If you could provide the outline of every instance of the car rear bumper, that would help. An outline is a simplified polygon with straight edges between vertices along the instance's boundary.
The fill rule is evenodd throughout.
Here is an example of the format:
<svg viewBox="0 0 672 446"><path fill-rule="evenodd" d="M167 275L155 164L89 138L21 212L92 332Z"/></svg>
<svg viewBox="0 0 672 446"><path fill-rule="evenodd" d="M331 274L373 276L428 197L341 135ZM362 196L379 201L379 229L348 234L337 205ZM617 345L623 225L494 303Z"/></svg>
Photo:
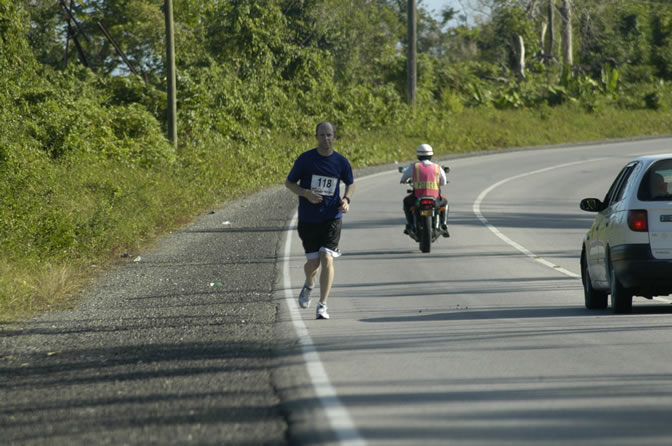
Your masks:
<svg viewBox="0 0 672 446"><path fill-rule="evenodd" d="M627 288L632 288L639 294L647 296L672 294L672 260L662 260L654 258L648 244L627 244L610 248L610 257L612 266L620 283Z"/></svg>

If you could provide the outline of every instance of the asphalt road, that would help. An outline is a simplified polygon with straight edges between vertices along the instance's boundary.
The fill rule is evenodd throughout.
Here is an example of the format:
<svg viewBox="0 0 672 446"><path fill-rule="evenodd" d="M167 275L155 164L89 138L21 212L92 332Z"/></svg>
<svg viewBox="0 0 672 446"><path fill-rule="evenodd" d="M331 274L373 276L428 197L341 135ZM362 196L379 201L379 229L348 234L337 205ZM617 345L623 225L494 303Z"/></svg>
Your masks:
<svg viewBox="0 0 672 446"><path fill-rule="evenodd" d="M628 143L519 151L446 160L452 169L447 190L451 207L451 239L440 239L426 255L402 231L401 199L405 192L393 165L356 172L357 189L350 214L346 217L330 306L330 321L315 321L313 308L299 311L294 301L302 280L303 257L294 227L295 198L282 187L269 189L240 202L230 203L160 241L155 248L105 274L86 292L77 308L46 313L23 327L0 331L0 443L13 445L146 444L252 445L267 444L670 444L672 440L672 363L668 346L672 306L636 298L633 315L614 316L608 311L585 311L578 273L579 243L593 216L578 210L578 200L587 196L602 197L617 171L635 154L669 151L669 138Z"/></svg>
<svg viewBox="0 0 672 446"><path fill-rule="evenodd" d="M638 154L670 152L670 139L663 139L494 154L446 161L452 169L446 190L451 206L450 239L439 239L429 254L422 254L415 243L402 234L403 222L400 200L405 191L395 170L359 180L350 215L346 216L341 244L344 255L336 261L336 279L330 299L330 321L314 320L314 309L298 310L293 295L278 287L278 297L285 295L287 310L281 314L284 325L295 327L304 347L303 358L308 365L309 378L303 381L290 374L278 382L278 389L289 389L285 400L292 401L292 390L312 386L322 403L324 419L314 426L324 441L343 444L558 445L672 445L672 353L668 343L672 332L672 307L668 303L635 298L633 315L614 316L610 310L589 311L584 308L579 265L581 242L595 215L578 210L578 202L585 197L603 197L619 170ZM286 246L284 288L293 289L302 285L302 260L299 240L293 233ZM309 424L315 411L298 412L292 428Z"/></svg>

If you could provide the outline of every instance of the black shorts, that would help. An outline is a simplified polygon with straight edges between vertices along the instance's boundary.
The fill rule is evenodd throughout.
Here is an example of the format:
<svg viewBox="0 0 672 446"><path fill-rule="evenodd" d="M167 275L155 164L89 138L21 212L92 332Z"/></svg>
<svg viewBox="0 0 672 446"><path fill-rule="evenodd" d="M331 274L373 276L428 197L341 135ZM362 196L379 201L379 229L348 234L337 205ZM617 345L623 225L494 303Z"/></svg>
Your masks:
<svg viewBox="0 0 672 446"><path fill-rule="evenodd" d="M342 224L342 219L338 218L319 223L298 222L298 233L303 245L304 250L306 254L317 254L322 247L334 252L338 252L338 246L340 239Z"/></svg>

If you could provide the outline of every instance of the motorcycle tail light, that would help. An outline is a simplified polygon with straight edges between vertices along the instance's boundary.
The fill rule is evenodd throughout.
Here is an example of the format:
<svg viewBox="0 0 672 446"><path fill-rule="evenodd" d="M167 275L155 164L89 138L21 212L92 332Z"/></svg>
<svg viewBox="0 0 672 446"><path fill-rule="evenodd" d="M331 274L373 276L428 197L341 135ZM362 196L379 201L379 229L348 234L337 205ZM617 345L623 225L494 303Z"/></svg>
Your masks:
<svg viewBox="0 0 672 446"><path fill-rule="evenodd" d="M648 232L648 218L646 210L629 210L627 218L628 226L632 231L639 232Z"/></svg>
<svg viewBox="0 0 672 446"><path fill-rule="evenodd" d="M434 201L432 200L421 200L420 203L423 206L432 206L434 205Z"/></svg>

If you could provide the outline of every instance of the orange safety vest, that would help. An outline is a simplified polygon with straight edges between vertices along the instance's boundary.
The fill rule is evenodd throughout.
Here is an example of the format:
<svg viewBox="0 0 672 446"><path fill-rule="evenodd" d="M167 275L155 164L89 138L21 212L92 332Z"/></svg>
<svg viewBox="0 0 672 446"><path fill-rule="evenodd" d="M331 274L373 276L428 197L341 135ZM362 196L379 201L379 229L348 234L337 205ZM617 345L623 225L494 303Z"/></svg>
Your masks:
<svg viewBox="0 0 672 446"><path fill-rule="evenodd" d="M418 197L423 196L439 197L440 193L440 188L439 186L440 180L439 164L431 164L427 165L421 162L419 162L414 164L413 179L414 196Z"/></svg>

